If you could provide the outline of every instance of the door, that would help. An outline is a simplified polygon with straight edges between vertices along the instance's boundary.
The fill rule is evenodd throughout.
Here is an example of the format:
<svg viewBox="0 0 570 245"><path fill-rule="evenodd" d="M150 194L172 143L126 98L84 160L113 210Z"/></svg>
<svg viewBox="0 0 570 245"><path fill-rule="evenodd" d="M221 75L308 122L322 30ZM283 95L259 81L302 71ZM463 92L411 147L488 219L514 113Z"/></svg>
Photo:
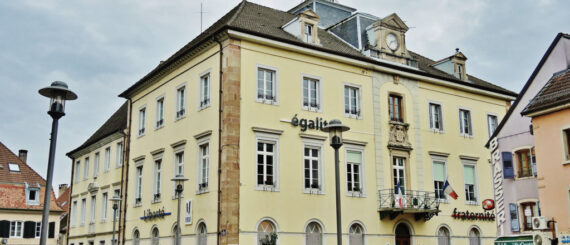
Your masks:
<svg viewBox="0 0 570 245"><path fill-rule="evenodd" d="M409 228L404 224L400 224L396 227L395 236L395 244L398 245L410 245L411 243L411 238Z"/></svg>

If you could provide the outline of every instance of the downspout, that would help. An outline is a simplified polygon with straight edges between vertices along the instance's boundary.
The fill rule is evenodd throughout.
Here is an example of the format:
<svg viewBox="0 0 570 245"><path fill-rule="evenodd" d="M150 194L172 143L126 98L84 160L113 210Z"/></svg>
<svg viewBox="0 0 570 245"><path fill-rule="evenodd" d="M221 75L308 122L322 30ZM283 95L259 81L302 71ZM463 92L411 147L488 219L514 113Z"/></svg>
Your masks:
<svg viewBox="0 0 570 245"><path fill-rule="evenodd" d="M121 211L119 217L119 225L120 233L122 233L121 238L121 242L118 244L124 244L125 240L125 235L127 204L127 197L128 193L127 189L128 181L128 176L129 164L131 131L132 125L131 126L132 118L132 100L128 99L129 106L128 107L128 115L127 132L123 140L125 148L122 171L121 182L121 194L123 197L121 201Z"/></svg>
<svg viewBox="0 0 570 245"><path fill-rule="evenodd" d="M67 224L67 228L66 235L67 233L65 245L66 244L69 244L70 228L71 213L72 203L71 196L73 189L73 175L75 171L74 166L75 168L75 158L71 157L70 157L72 161L72 168L70 181L69 200L68 199L69 205L69 209L67 210L68 214Z"/></svg>
<svg viewBox="0 0 570 245"><path fill-rule="evenodd" d="M223 70L222 72L223 52L223 47L221 41L216 37L213 38L218 44L220 49L219 52L219 97L219 103L218 134L218 168L217 172L218 176L217 180L218 182L218 188L217 186L218 191L217 195L218 199L217 204L217 244L220 245L220 239L221 209L221 168L222 146L222 135L221 137L222 129L222 112L223 114L222 105L222 94L223 96L222 84Z"/></svg>

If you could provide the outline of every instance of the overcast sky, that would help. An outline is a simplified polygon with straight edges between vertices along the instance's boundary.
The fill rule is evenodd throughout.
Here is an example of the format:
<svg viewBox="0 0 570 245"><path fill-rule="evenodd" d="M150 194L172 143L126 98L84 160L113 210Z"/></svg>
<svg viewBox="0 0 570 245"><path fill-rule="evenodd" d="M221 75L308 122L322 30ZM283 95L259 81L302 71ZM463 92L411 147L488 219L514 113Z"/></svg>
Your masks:
<svg viewBox="0 0 570 245"><path fill-rule="evenodd" d="M28 162L41 176L46 176L51 118L47 114L48 100L36 92L56 80L64 81L79 96L78 100L67 103L65 116L60 121L54 180L53 185L70 182L71 160L64 155L84 142L124 101L119 94L200 33L200 0L121 0L74 1L36 0L0 1L0 105L0 141L17 154L18 149L29 149ZM383 17L395 12L411 27L406 36L407 48L436 60L452 55L455 48L459 48L468 58L466 66L467 72L516 92L520 90L558 32L570 33L570 1L562 0L523 1L519 0L491 1L423 0L394 1L371 0L340 0L341 4L353 7L359 11ZM240 2L238 0L202 0L204 11L203 22L204 30ZM286 11L302 1L255 0L254 2L277 9Z"/></svg>

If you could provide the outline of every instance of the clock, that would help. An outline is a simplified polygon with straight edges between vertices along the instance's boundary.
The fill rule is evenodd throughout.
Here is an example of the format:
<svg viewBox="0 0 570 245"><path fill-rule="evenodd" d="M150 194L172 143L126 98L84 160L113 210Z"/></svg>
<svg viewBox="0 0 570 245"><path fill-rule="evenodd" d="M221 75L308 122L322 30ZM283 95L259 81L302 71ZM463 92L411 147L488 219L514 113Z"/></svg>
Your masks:
<svg viewBox="0 0 570 245"><path fill-rule="evenodd" d="M389 49L392 49L390 50L394 51L398 48L399 44L398 45L398 40L395 34L391 33L389 33L386 37L386 43Z"/></svg>

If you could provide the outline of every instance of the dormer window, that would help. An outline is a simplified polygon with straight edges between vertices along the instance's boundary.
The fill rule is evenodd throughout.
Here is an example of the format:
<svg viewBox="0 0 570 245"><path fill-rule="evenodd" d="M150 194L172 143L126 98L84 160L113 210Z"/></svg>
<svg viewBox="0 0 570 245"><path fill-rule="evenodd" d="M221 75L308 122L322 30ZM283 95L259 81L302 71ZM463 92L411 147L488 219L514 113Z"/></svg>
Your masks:
<svg viewBox="0 0 570 245"><path fill-rule="evenodd" d="M10 173L11 172L20 172L20 169L18 164L14 163L8 163Z"/></svg>
<svg viewBox="0 0 570 245"><path fill-rule="evenodd" d="M309 43L313 43L313 30L314 26L311 24L304 23L304 30L305 42Z"/></svg>
<svg viewBox="0 0 570 245"><path fill-rule="evenodd" d="M457 67L458 73L457 75L460 80L463 80L463 66L460 64L458 64Z"/></svg>
<svg viewBox="0 0 570 245"><path fill-rule="evenodd" d="M39 199L39 188L37 187L31 187L26 184L26 204L29 205L38 205L40 204Z"/></svg>

